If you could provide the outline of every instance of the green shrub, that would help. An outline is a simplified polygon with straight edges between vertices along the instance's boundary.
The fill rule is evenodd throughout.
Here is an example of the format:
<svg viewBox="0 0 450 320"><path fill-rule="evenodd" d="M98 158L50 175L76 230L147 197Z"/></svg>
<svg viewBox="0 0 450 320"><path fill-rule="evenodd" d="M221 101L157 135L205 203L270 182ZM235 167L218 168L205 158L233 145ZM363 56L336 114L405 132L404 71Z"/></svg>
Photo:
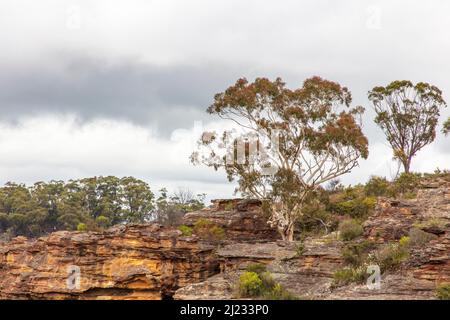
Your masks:
<svg viewBox="0 0 450 320"><path fill-rule="evenodd" d="M399 243L393 243L386 245L374 254L375 263L379 265L382 272L395 269L404 261L408 258L409 254L409 250L408 249L410 241L409 237L403 237Z"/></svg>
<svg viewBox="0 0 450 320"><path fill-rule="evenodd" d="M445 219L439 218L432 218L425 221L414 223L413 226L419 229L421 229L425 231L429 230L433 230L437 232L445 232L448 223Z"/></svg>
<svg viewBox="0 0 450 320"><path fill-rule="evenodd" d="M266 291L272 289L276 284L270 272L266 271L261 273L260 272L259 276L262 281L263 285L266 290Z"/></svg>
<svg viewBox="0 0 450 320"><path fill-rule="evenodd" d="M441 283L436 289L436 295L439 300L450 300L450 283Z"/></svg>
<svg viewBox="0 0 450 320"><path fill-rule="evenodd" d="M283 288L283 286L279 284L275 284L270 290L266 290L263 295L263 298L269 300L298 300L298 298Z"/></svg>
<svg viewBox="0 0 450 320"><path fill-rule="evenodd" d="M95 221L98 226L102 228L105 228L109 226L109 219L106 217L101 215L97 217Z"/></svg>
<svg viewBox="0 0 450 320"><path fill-rule="evenodd" d="M87 227L85 223L79 223L77 226L77 231L83 232L87 231Z"/></svg>
<svg viewBox="0 0 450 320"><path fill-rule="evenodd" d="M346 263L351 265L355 267L362 265L366 260L369 252L375 245L369 241L365 240L358 243L349 243L344 246L341 251L343 258Z"/></svg>
<svg viewBox="0 0 450 320"><path fill-rule="evenodd" d="M413 228L409 231L410 245L413 246L420 246L425 244L437 238L437 236L433 234L429 233L428 233L417 228Z"/></svg>
<svg viewBox="0 0 450 320"><path fill-rule="evenodd" d="M219 226L218 226L213 222L207 219L202 218L198 220L197 220L194 225L193 230L195 234L204 239L212 241L216 241L223 240L225 237L225 231Z"/></svg>
<svg viewBox="0 0 450 320"><path fill-rule="evenodd" d="M184 225L180 225L178 229L181 231L183 236L192 236L193 230L191 227Z"/></svg>
<svg viewBox="0 0 450 320"><path fill-rule="evenodd" d="M336 214L340 215L349 216L353 218L364 218L368 216L371 211L375 208L376 202L376 197L366 197L362 196L352 199L339 201L339 200L329 205L329 209Z"/></svg>
<svg viewBox="0 0 450 320"><path fill-rule="evenodd" d="M379 197L380 196L386 196L390 195L391 191L391 185L389 181L385 178L383 177L372 176L369 181L368 181L364 187L364 192L365 190L366 195L371 196Z"/></svg>
<svg viewBox="0 0 450 320"><path fill-rule="evenodd" d="M350 219L349 220L345 220L341 222L339 226L340 238L345 241L349 241L354 239L362 235L363 233L363 229L360 223L359 224L356 220Z"/></svg>
<svg viewBox="0 0 450 320"><path fill-rule="evenodd" d="M332 286L334 287L338 287L350 284L355 282L358 283L362 283L366 278L366 267L364 266L360 266L355 268L351 267L348 267L337 270L333 275L333 281Z"/></svg>
<svg viewBox="0 0 450 320"><path fill-rule="evenodd" d="M401 175L394 180L394 186L393 184L394 191L397 195L398 193L402 194L405 194L409 192L415 192L419 186L420 184L421 178L421 174L417 173L402 173Z"/></svg>
<svg viewBox="0 0 450 320"><path fill-rule="evenodd" d="M242 274L239 279L239 293L241 297L255 297L259 296L263 293L264 289L262 280L259 277L257 273L253 272L249 272L247 271Z"/></svg>
<svg viewBox="0 0 450 320"><path fill-rule="evenodd" d="M251 263L246 267L246 271L249 272L253 272L258 274L259 275L266 271L267 269L265 265L260 263Z"/></svg>

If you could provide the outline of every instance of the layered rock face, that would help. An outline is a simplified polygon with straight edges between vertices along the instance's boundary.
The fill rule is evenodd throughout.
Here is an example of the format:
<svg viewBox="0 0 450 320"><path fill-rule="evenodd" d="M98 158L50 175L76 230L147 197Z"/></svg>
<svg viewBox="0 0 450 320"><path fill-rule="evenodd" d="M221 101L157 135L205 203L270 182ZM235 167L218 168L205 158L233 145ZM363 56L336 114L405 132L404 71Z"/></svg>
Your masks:
<svg viewBox="0 0 450 320"><path fill-rule="evenodd" d="M307 239L299 249L299 243L287 243L282 241L261 243L232 243L219 248L217 252L221 267L221 273L212 277L201 283L192 284L182 288L177 291L174 298L183 300L192 299L216 299L220 300L237 298L236 284L241 273L251 264L264 264L276 282L282 285L288 291L301 297L310 298L328 295L334 271L343 265L343 260L340 254L342 242L331 237L320 239Z"/></svg>
<svg viewBox="0 0 450 320"><path fill-rule="evenodd" d="M260 200L234 199L225 200L220 199L218 200L213 200L211 206L202 210L186 214L184 217L184 223L190 227L198 220L203 218L211 221L224 229L227 240L244 241L261 240L268 241L280 239L280 235L272 228L267 224L267 219L262 212Z"/></svg>
<svg viewBox="0 0 450 320"><path fill-rule="evenodd" d="M33 241L20 237L6 244L0 244L0 299L159 299L167 298L182 299L236 299L236 285L240 275L250 263L264 264L275 280L297 297L309 299L434 299L436 285L443 282L450 282L450 182L437 180L423 185L416 198L408 200L379 199L376 210L364 224L364 238L371 241L380 247L390 242L398 240L413 228L434 234L434 239L420 246L411 248L408 259L398 269L382 274L381 289L371 290L364 284L351 284L337 289L332 286L334 272L345 265L342 250L344 244L335 233L322 237L307 238L304 242L287 243L280 240L275 230L269 228L261 211L261 202L254 200L216 200L210 208L187 214L184 223L193 226L198 219L208 219L225 229L226 239L219 244L203 242L195 236L183 238L180 231L155 225L141 225L119 226L101 233L59 232ZM72 270L80 270L78 286L73 286Z"/></svg>
<svg viewBox="0 0 450 320"><path fill-rule="evenodd" d="M170 298L177 289L186 285L202 281L219 271L219 264L213 252L214 246L201 243L195 238L182 238L178 230L164 229L157 225L132 225L116 227L102 233L56 232L47 237L32 241L19 237L6 245L0 246L0 298L5 299L155 299Z"/></svg>
<svg viewBox="0 0 450 320"><path fill-rule="evenodd" d="M435 180L424 184L414 200L398 200L379 198L376 210L364 224L365 238L381 246L392 241L397 241L403 236L408 235L411 228L417 228L435 235L435 239L421 246L412 248L408 259L397 270L388 272L382 275L381 288L376 290L369 289L365 284L352 284L339 288L332 288L333 273L344 265L341 249L344 244L333 234L323 238L309 238L303 243L264 242L258 243L240 242L225 244L217 252L222 272L203 282L190 285L179 289L174 296L177 299L231 299L237 296L236 286L239 276L250 263L265 264L277 282L296 296L307 299L435 299L435 291L437 284L450 281L450 182L443 180Z"/></svg>
<svg viewBox="0 0 450 320"><path fill-rule="evenodd" d="M414 278L439 282L450 282L450 182L443 180L438 180L423 185L423 189L419 190L416 199L402 200L379 199L377 210L364 224L366 236L372 240L381 243L393 240L397 240L408 233L413 227L435 235L436 239L417 248L413 248L407 266L412 273Z"/></svg>

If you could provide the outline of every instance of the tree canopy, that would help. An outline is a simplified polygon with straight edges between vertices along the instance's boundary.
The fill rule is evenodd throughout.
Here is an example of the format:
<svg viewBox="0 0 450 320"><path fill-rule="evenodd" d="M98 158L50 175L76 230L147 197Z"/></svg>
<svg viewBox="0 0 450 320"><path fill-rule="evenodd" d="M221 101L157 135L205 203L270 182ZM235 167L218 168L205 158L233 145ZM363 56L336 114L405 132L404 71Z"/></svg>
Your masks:
<svg viewBox="0 0 450 320"><path fill-rule="evenodd" d="M98 230L118 224L133 223L145 223L153 221L165 223L166 212L161 204L161 196L156 202L155 196L146 182L132 177L119 178L111 176L105 177L95 177L65 182L61 181L39 182L29 187L23 184L9 183L0 188L0 233L7 236L21 235L34 237L58 230ZM203 198L195 198L189 190L182 189L168 199L167 190L162 196L165 200L166 207L170 207L182 216L185 212L203 207ZM175 197L179 193L182 201Z"/></svg>
<svg viewBox="0 0 450 320"><path fill-rule="evenodd" d="M432 142L436 136L436 127L440 113L440 109L447 106L442 96L442 92L435 86L422 82L415 84L409 81L394 81L385 87L379 86L372 89L368 94L369 100L372 101L376 115L375 121L380 127L386 135L388 141L393 149L394 157L402 163L405 172L409 174L412 159L422 148Z"/></svg>
<svg viewBox="0 0 450 320"><path fill-rule="evenodd" d="M262 199L269 205L271 217L270 223L277 228L284 239L293 240L294 223L302 214L302 206L310 194L322 184L350 171L357 165L359 157L368 158L368 141L362 132L359 121L360 116L365 110L361 107L350 107L352 97L348 89L335 82L314 77L304 81L303 86L291 91L279 77L274 81L264 78L257 78L252 84L245 78L240 79L232 86L215 96L213 104L207 109L209 113L231 121L239 129L222 133L212 132L205 132L199 140L198 149L190 156L194 164L201 163L216 169L223 168L226 172L230 181L237 180L239 186L236 191L246 196Z"/></svg>

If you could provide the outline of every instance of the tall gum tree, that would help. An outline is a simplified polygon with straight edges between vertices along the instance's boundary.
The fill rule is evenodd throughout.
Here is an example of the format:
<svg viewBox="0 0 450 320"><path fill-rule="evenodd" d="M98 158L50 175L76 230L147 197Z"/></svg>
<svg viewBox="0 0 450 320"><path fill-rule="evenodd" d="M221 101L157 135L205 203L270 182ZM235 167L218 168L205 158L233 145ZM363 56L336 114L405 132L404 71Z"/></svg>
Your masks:
<svg viewBox="0 0 450 320"><path fill-rule="evenodd" d="M372 89L368 94L369 99L373 104L376 115L375 121L385 134L393 150L394 158L401 162L406 173L410 172L412 158L425 146L431 143L436 138L436 126L438 122L441 108L446 107L446 104L442 96L442 92L435 86L422 82L415 84L409 81L394 81L385 87L379 86Z"/></svg>
<svg viewBox="0 0 450 320"><path fill-rule="evenodd" d="M228 132L205 132L199 140L197 149L192 154L191 159L194 164L204 164L215 169L225 169L229 181L237 181L238 185L236 191L247 197L257 198L263 201L264 206L270 213L269 223L278 230L284 240L293 241L295 222L302 216L302 208L309 197L319 186L348 172L358 165L359 158L368 158L368 141L361 130L360 119L365 108L359 107L351 108L351 94L348 89L335 82L328 81L318 77L313 77L304 81L303 86L293 90L286 88L284 82L278 77L274 82L264 78L257 78L252 84L243 77L223 92L215 95L213 104L207 109L208 113L230 121L240 130L235 130L233 135Z"/></svg>

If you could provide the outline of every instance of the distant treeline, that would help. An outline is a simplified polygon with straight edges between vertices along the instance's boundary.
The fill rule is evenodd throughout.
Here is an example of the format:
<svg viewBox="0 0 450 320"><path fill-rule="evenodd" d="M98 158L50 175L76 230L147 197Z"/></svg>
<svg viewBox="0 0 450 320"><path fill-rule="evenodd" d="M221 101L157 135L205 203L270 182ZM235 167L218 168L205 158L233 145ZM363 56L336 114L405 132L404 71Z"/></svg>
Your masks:
<svg viewBox="0 0 450 320"><path fill-rule="evenodd" d="M39 182L31 186L9 182L0 188L0 229L1 237L6 239L19 235L35 237L59 230L100 230L116 224L133 223L142 223L154 221L167 225L176 224L182 215L189 211L197 210L204 207L204 195L193 195L190 190L180 189L170 195L165 188L159 190L160 197L156 197L146 182L132 177L119 178L111 176L105 177L96 177L77 180L63 181Z"/></svg>

